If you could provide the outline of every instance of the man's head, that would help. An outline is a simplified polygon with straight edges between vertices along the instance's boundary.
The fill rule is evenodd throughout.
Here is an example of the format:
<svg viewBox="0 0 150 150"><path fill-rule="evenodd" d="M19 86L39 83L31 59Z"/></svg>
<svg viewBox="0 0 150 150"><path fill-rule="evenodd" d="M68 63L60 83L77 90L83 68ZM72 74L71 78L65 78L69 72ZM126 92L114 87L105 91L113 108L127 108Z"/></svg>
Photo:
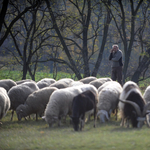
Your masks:
<svg viewBox="0 0 150 150"><path fill-rule="evenodd" d="M113 45L112 48L115 53L119 48L118 45Z"/></svg>

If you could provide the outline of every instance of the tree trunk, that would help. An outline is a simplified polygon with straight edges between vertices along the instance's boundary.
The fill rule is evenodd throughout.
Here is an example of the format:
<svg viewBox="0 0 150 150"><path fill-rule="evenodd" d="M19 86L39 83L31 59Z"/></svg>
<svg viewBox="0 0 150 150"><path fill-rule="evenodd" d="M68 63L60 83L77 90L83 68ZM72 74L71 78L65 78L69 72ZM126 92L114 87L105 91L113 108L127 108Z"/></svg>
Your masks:
<svg viewBox="0 0 150 150"><path fill-rule="evenodd" d="M140 76L141 75L143 71L147 69L150 63L150 59L149 55L150 53L150 49L149 49L146 54L145 54L143 58L139 64L139 65L133 75L131 79L133 81L137 83L138 83Z"/></svg>
<svg viewBox="0 0 150 150"><path fill-rule="evenodd" d="M108 10L107 14L106 21L104 24L104 30L102 42L100 49L100 50L96 63L93 71L92 76L96 76L98 72L98 70L101 64L102 60L102 58L105 46L107 39L108 31L110 23L112 19L112 17L110 15L110 11L111 10L107 9ZM109 0L108 5L110 5L111 0L110 2Z"/></svg>
<svg viewBox="0 0 150 150"><path fill-rule="evenodd" d="M52 10L52 7L49 1L47 0L45 0L49 11L51 17L53 22L54 28L59 38L62 45L69 60L72 67L71 68L76 75L77 78L79 79L83 78L82 77L73 60L71 55L70 54L70 53L66 44L61 34L57 25L57 23L55 19L55 17Z"/></svg>
<svg viewBox="0 0 150 150"><path fill-rule="evenodd" d="M9 0L3 0L3 4L0 14L0 34L1 32L2 26L4 22L4 20L6 13Z"/></svg>

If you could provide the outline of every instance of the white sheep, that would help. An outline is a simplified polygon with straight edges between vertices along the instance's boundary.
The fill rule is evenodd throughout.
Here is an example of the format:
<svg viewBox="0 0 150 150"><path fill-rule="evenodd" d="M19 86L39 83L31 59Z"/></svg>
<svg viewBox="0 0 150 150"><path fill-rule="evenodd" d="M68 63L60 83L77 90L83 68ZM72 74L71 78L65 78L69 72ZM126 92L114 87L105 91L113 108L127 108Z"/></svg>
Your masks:
<svg viewBox="0 0 150 150"><path fill-rule="evenodd" d="M97 79L97 78L93 76L88 76L90 77L86 77L79 80L79 81L85 83L83 84L88 84L92 81Z"/></svg>
<svg viewBox="0 0 150 150"><path fill-rule="evenodd" d="M107 85L100 91L98 96L99 100L97 106L98 111L97 116L99 116L100 120L100 121L104 123L107 120L109 120L112 112L116 111L116 120L117 118L117 111L119 100L120 93L122 92L122 87L118 82L114 81L113 82L109 82L109 84L105 84Z"/></svg>
<svg viewBox="0 0 150 150"><path fill-rule="evenodd" d="M98 93L106 86L110 84L110 83L114 83L115 82L116 84L116 81L110 81L106 82L99 87L98 89Z"/></svg>
<svg viewBox="0 0 150 150"><path fill-rule="evenodd" d="M86 84L82 85L71 87L65 88L63 89L59 89L53 92L48 103L44 114L45 116L43 117L47 123L51 126L58 121L58 124L60 127L61 119L63 117L67 118L65 117L69 114L70 116L72 112L72 102L74 97L83 92L87 90L91 90L96 96L96 100L98 101L98 94L97 90L93 85Z"/></svg>
<svg viewBox="0 0 150 150"><path fill-rule="evenodd" d="M149 102L150 102L150 86L148 86L145 90L143 96L144 100L145 98L146 103Z"/></svg>
<svg viewBox="0 0 150 150"><path fill-rule="evenodd" d="M4 80L0 80L0 87L2 87L8 92L12 87L17 85L16 82L10 79L2 79Z"/></svg>
<svg viewBox="0 0 150 150"><path fill-rule="evenodd" d="M85 83L78 81L74 81L70 83L69 86L69 87L82 85Z"/></svg>
<svg viewBox="0 0 150 150"><path fill-rule="evenodd" d="M34 80L30 79L26 79L17 81L16 82L17 85L27 82L32 82L36 83Z"/></svg>
<svg viewBox="0 0 150 150"><path fill-rule="evenodd" d="M29 95L35 91L40 89L38 87L36 84L37 83L31 82L26 82L21 84L20 84L13 87L8 91L8 95L10 99L11 103L10 111L11 109L12 111L11 121L13 118L14 111L16 110L16 109L20 104L24 104L24 103Z"/></svg>
<svg viewBox="0 0 150 150"><path fill-rule="evenodd" d="M150 102L150 84L145 90L143 94L143 97L147 105L148 102ZM150 125L150 114L149 114L145 117L147 117L148 124Z"/></svg>
<svg viewBox="0 0 150 150"><path fill-rule="evenodd" d="M44 78L42 79L41 80L37 82L37 87L38 85L39 89L50 86L52 84L56 82L57 81L51 78Z"/></svg>
<svg viewBox="0 0 150 150"><path fill-rule="evenodd" d="M10 107L10 100L8 96L7 91L2 87L0 87L0 120L5 116Z"/></svg>
<svg viewBox="0 0 150 150"><path fill-rule="evenodd" d="M61 79L50 85L50 87L55 87L59 89L65 88L69 87L72 82L74 82L74 80L69 78L65 78Z"/></svg>
<svg viewBox="0 0 150 150"><path fill-rule="evenodd" d="M32 114L36 114L36 120L38 120L38 115L41 116L42 116L45 110L47 104L52 93L56 90L58 89L55 87L46 87L41 89L40 89L34 92L28 96L24 104L19 105L16 109L17 116L19 121L24 117L24 118Z"/></svg>
<svg viewBox="0 0 150 150"><path fill-rule="evenodd" d="M99 78L97 79L92 81L88 84L94 85L97 89L106 82L111 81L113 80L110 78Z"/></svg>

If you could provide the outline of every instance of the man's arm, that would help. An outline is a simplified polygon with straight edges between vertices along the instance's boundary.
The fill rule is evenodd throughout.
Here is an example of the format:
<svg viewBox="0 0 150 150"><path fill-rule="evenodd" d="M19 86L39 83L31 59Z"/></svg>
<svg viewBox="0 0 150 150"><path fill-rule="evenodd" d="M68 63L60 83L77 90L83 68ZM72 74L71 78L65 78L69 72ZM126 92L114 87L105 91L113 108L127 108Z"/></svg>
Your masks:
<svg viewBox="0 0 150 150"><path fill-rule="evenodd" d="M110 60L115 61L120 61L118 60L122 57L122 53L119 51L115 54L117 55L113 55L115 56Z"/></svg>

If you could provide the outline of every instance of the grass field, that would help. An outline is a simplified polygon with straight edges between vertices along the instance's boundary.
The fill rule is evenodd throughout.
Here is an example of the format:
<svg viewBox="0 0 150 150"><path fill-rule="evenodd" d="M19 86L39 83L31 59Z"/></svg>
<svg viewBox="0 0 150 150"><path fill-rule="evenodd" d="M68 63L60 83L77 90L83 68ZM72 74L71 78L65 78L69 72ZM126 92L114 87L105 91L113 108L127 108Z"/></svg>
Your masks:
<svg viewBox="0 0 150 150"><path fill-rule="evenodd" d="M2 123L0 126L0 150L63 150L61 149L68 150L72 149L83 150L93 150L97 149L102 150L114 150L112 149L121 150L146 150L150 149L150 144L149 140L150 134L150 129L145 125L140 129L120 127L120 119L116 121L112 118L109 122L102 124L97 120L96 128L93 128L93 122L92 120L88 123L85 124L83 131L75 132L69 122L69 119L67 119L67 123L59 127L55 124L53 128L49 128L47 123L41 119L37 121L31 119L27 121L23 120L18 122L15 114L13 121L10 121L11 112L9 112L6 117L2 119Z"/></svg>

